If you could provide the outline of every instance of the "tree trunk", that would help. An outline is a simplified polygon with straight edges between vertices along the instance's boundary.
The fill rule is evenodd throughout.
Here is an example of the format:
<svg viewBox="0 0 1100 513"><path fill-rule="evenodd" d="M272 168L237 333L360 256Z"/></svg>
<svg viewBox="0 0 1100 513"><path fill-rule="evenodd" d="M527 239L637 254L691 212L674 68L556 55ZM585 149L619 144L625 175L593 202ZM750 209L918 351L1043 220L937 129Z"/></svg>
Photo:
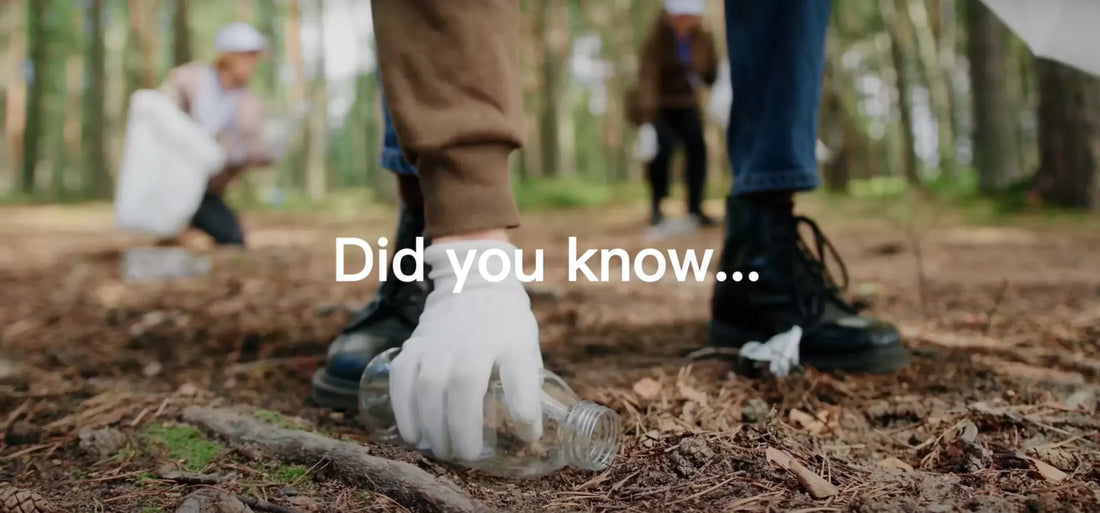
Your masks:
<svg viewBox="0 0 1100 513"><path fill-rule="evenodd" d="M107 169L106 142L107 129L105 111L105 48L103 18L103 0L90 0L89 13L90 18L85 63L84 124L82 131L83 154L86 171L84 182L86 193L95 198L108 198L111 193L111 179Z"/></svg>
<svg viewBox="0 0 1100 513"><path fill-rule="evenodd" d="M192 61L192 47L190 29L188 0L174 0L173 7L173 41L174 65L177 66L188 63Z"/></svg>
<svg viewBox="0 0 1100 513"><path fill-rule="evenodd" d="M1096 178L1100 164L1100 80L1072 68L1048 60L1040 60L1037 64L1039 88L1039 103L1038 110L1040 165L1036 178L1037 190L1044 201L1063 207L1100 209L1100 194Z"/></svg>
<svg viewBox="0 0 1100 513"><path fill-rule="evenodd" d="M971 81L974 125L973 140L974 165L979 175L979 190L984 194L991 194L1000 190L1021 175L1015 120L1017 110L1009 94L1008 31L990 10L980 2L970 2L967 7L968 40L967 47Z"/></svg>
<svg viewBox="0 0 1100 513"><path fill-rule="evenodd" d="M144 88L153 88L157 86L157 39L155 35L156 31L150 9L152 6L144 0L127 0L128 31L127 35L128 43L125 49L126 79L126 99L128 105L128 100L134 91Z"/></svg>
<svg viewBox="0 0 1100 513"><path fill-rule="evenodd" d="M564 46L568 46L568 30L562 26L562 13L567 14L568 3L561 1L539 1L536 21L537 33L541 41L541 102L539 114L539 128L541 170L548 176L556 176L562 169L561 110L567 107L563 102L563 59L561 54L562 40L565 39Z"/></svg>
<svg viewBox="0 0 1100 513"><path fill-rule="evenodd" d="M6 38L4 42L5 48L4 66L0 69L5 85L3 103L3 116L0 120L2 131L5 160L5 174L2 180L3 190L8 191L12 190L20 184L18 169L22 159L23 149L23 137L25 122L26 85L24 80L23 61L27 41L26 26L26 11L23 5L24 0L10 0L6 11L2 14L7 22Z"/></svg>
<svg viewBox="0 0 1100 513"><path fill-rule="evenodd" d="M901 19L907 18L912 29L918 57L917 62L927 84L931 106L936 120L938 144L941 169L949 173L954 171L956 161L955 150L955 135L953 129L952 98L949 80L944 71L941 57L937 49L937 42L930 25L927 7L923 0L908 0L907 5L908 16L906 16L905 0L897 0Z"/></svg>
<svg viewBox="0 0 1100 513"><path fill-rule="evenodd" d="M43 78L46 71L48 54L47 47L47 30L44 12L48 6L38 1L30 1L28 5L28 19L27 44L31 75L28 86L25 117L26 127L24 135L23 162L20 186L24 194L33 195L36 189L36 173L42 136L43 108L47 83Z"/></svg>
<svg viewBox="0 0 1100 513"><path fill-rule="evenodd" d="M907 55L912 53L913 39L909 24L902 22L893 0L881 0L880 5L880 12L883 22L891 36L890 47L894 70L897 105L900 115L902 142L904 148L903 173L909 183L915 185L920 183L920 162L916 153L911 101L909 86L913 82Z"/></svg>
<svg viewBox="0 0 1100 513"><path fill-rule="evenodd" d="M279 90L278 71L278 64L281 60L278 31L276 29L275 21L280 18L279 8L274 0L257 0L257 27L268 41L268 57L261 62L260 77L262 82L269 92L275 92Z"/></svg>
<svg viewBox="0 0 1100 513"><path fill-rule="evenodd" d="M309 123L309 140L307 150L306 179L306 191L309 198L315 201L321 200L327 191L326 159L328 151L327 130L327 110L326 65L323 44L315 57L317 61L316 76L310 81L310 97L312 101L312 107ZM315 0L312 5L319 33L324 34L324 15L323 0Z"/></svg>

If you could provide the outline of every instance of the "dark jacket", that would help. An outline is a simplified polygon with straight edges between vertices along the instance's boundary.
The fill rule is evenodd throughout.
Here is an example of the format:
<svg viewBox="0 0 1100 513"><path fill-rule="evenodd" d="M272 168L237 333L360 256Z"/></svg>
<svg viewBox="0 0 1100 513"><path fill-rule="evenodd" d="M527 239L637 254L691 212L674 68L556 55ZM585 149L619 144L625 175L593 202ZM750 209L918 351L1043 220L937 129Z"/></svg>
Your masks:
<svg viewBox="0 0 1100 513"><path fill-rule="evenodd" d="M698 78L699 85L712 86L717 77L719 57L712 34L701 28L691 38L691 66L686 66L677 58L677 47L675 34L667 21L667 14L662 13L654 25L640 51L637 88L628 93L628 114L632 123L639 125L652 122L659 109L673 107L690 107L698 105L697 85L693 84L692 75Z"/></svg>

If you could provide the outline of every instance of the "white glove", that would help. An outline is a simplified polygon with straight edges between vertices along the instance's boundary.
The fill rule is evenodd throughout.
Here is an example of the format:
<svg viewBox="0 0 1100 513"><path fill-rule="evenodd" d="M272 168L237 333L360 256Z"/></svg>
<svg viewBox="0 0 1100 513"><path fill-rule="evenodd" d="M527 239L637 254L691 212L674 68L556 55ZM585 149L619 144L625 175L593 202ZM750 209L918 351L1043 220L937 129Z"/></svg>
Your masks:
<svg viewBox="0 0 1100 513"><path fill-rule="evenodd" d="M799 354L802 331L800 327L795 325L790 330L776 335L764 343L752 341L745 344L740 350L740 355L747 359L762 362L768 362L770 371L774 376L782 378L788 375L791 369L799 365Z"/></svg>
<svg viewBox="0 0 1100 513"><path fill-rule="evenodd" d="M654 126L650 123L646 123L638 128L634 154L637 159L646 163L650 162L657 156L659 149L659 141L657 132Z"/></svg>
<svg viewBox="0 0 1100 513"><path fill-rule="evenodd" d="M390 368L390 395L398 430L406 443L429 449L435 457L445 460L455 457L465 460L477 460L483 449L483 402L494 367L498 370L503 390L504 404L519 427L516 434L526 441L535 441L542 436L541 387L542 362L537 323L531 311L529 297L512 268L516 248L509 243L489 240L433 244L424 250L424 264L430 266L434 289L428 296L417 327ZM503 260L493 255L485 260L485 275L481 271L481 256L492 250L503 250L509 271L502 280L493 281L503 268Z"/></svg>

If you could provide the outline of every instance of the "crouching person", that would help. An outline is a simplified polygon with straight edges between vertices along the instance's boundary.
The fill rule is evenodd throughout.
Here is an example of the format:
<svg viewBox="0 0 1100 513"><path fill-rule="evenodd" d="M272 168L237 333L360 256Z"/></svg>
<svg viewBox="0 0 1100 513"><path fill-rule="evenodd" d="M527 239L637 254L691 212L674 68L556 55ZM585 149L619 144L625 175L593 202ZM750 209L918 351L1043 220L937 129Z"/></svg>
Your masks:
<svg viewBox="0 0 1100 513"><path fill-rule="evenodd" d="M183 111L189 115L223 147L228 158L226 167L211 177L202 201L191 222L191 226L209 234L218 245L244 245L244 236L237 215L224 201L223 196L227 186L249 168L270 165L276 160L271 147L264 142L262 106L259 97L246 88L266 48L265 38L254 27L238 21L228 25L218 32L215 43L217 55L213 63L201 62L188 63L171 70L160 90L171 98Z"/></svg>

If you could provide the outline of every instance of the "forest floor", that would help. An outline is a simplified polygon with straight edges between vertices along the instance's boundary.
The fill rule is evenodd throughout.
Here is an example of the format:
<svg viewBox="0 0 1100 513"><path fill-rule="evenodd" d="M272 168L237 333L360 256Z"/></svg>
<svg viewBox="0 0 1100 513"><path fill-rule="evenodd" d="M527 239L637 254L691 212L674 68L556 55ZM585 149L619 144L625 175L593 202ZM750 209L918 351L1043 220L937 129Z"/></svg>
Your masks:
<svg viewBox="0 0 1100 513"><path fill-rule="evenodd" d="M869 311L897 323L915 355L912 366L894 375L870 377L804 371L782 379L740 377L725 362L685 358L704 343L711 283L567 283L567 236L577 236L580 248L720 248L721 229L710 229L655 242L644 239L641 208L626 207L530 213L515 238L520 248L545 250L546 282L533 287L546 365L564 377L580 395L616 409L623 418L625 433L619 458L610 470L597 474L568 470L534 481L507 481L442 465L409 451L370 443L350 417L309 404L310 379L333 337L373 290L376 282L334 283L334 238L391 236L392 215L379 211L357 220L320 213L247 212L243 215L252 248L245 252L209 252L198 235L187 243L210 255L214 266L205 276L157 283L126 283L118 273L122 252L147 242L112 231L109 206L4 207L0 215L0 434L0 498L37 497L65 512L283 511L428 511L410 491L379 488L377 476L349 475L337 459L274 458L262 444L237 441L185 422L184 411L191 406L237 409L275 429L320 433L367 447L369 453L410 463L498 511L859 511L1000 512L1100 511L1100 416L1096 415L1100 361L1100 220L1057 222L1035 217L983 227L944 210L929 222L896 222L870 205L838 205L816 196L802 206L825 228L853 275L849 293L870 305ZM199 508L197 491L224 499L219 509ZM779 467L786 454L810 470L800 473Z"/></svg>

